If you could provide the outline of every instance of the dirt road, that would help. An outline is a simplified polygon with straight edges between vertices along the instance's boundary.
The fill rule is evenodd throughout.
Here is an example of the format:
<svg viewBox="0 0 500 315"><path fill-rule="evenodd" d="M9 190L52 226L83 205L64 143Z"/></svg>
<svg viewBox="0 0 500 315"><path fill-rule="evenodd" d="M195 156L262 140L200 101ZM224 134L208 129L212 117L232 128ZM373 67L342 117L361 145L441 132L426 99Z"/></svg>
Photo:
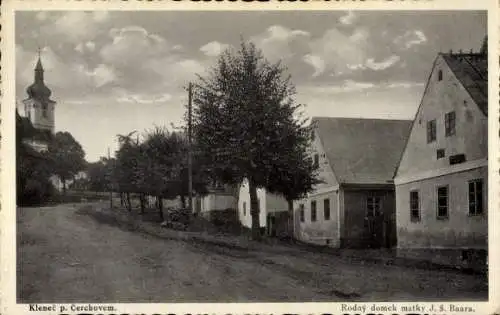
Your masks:
<svg viewBox="0 0 500 315"><path fill-rule="evenodd" d="M450 300L481 300L487 298L487 282L485 277L447 271L423 270L358 261L348 261L344 258L326 254L289 250L285 254L277 248L276 252L230 248L202 242L191 242L179 239L164 239L104 223L90 216L78 212L82 204L39 208L18 208L18 302L165 302L239 302L260 301L264 302L337 301Z"/></svg>

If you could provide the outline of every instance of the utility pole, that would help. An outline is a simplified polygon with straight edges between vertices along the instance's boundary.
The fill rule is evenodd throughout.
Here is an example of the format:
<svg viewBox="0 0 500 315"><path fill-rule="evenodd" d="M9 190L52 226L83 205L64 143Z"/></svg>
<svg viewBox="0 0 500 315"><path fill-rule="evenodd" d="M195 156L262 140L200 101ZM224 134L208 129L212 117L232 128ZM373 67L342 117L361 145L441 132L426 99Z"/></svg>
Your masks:
<svg viewBox="0 0 500 315"><path fill-rule="evenodd" d="M110 154L110 148L108 147L108 167L109 175L108 173L109 179L109 184L110 202L110 209L113 209L113 196L112 177L112 172Z"/></svg>
<svg viewBox="0 0 500 315"><path fill-rule="evenodd" d="M192 83L189 83L188 92L188 179L188 188L189 208L192 214L194 213L193 204L193 191L192 158Z"/></svg>

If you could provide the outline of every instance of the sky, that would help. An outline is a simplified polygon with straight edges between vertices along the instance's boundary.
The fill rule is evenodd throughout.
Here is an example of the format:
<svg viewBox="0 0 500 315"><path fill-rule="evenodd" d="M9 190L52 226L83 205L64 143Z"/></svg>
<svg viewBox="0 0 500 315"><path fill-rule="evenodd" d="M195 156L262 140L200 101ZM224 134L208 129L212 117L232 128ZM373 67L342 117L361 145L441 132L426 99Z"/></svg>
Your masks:
<svg viewBox="0 0 500 315"><path fill-rule="evenodd" d="M394 11L250 11L244 12L162 11L17 11L16 18L16 98L20 101L27 97L25 90L33 81L38 47L41 47L41 57L45 72L45 83L52 91L52 98L57 102L55 111L56 131L69 131L82 146L88 161L95 161L106 154L109 147L113 153L117 148L117 135L134 131L143 132L156 126L182 125L187 101L186 87L188 83L214 66L220 53L226 49L238 46L242 39L253 42L270 62L281 61L287 68L297 91L296 100L304 105L306 116L352 117L394 119L412 119L417 109L434 59L439 52L479 50L487 29L487 20L485 11Z"/></svg>

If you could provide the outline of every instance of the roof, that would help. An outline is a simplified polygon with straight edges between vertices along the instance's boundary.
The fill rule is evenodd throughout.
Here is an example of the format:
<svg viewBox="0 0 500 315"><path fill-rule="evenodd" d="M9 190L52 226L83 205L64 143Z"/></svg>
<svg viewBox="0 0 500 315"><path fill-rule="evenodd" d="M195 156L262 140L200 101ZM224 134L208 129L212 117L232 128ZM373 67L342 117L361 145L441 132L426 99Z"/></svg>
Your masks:
<svg viewBox="0 0 500 315"><path fill-rule="evenodd" d="M337 179L340 184L386 184L391 182L410 131L412 120L395 120L373 119L314 117L311 122L316 126L317 132L329 163Z"/></svg>
<svg viewBox="0 0 500 315"><path fill-rule="evenodd" d="M488 62L487 55L479 53L465 54L459 54L449 53L447 54L441 54L443 58L457 78L468 92L483 113L487 116L488 104Z"/></svg>
<svg viewBox="0 0 500 315"><path fill-rule="evenodd" d="M42 70L43 72L43 67L41 62L41 58L39 57L36 64L35 69L38 70Z"/></svg>

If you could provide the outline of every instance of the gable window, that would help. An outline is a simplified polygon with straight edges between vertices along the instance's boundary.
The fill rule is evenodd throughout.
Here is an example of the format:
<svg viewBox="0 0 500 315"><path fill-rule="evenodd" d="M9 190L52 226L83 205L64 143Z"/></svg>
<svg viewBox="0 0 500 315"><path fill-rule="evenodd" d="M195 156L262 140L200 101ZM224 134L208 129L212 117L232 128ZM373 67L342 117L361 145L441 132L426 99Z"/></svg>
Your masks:
<svg viewBox="0 0 500 315"><path fill-rule="evenodd" d="M330 220L330 201L327 197L327 199L324 199L324 220Z"/></svg>
<svg viewBox="0 0 500 315"><path fill-rule="evenodd" d="M456 115L454 111L445 114L445 134L446 136L450 136L455 135Z"/></svg>
<svg viewBox="0 0 500 315"><path fill-rule="evenodd" d="M439 70L438 73L438 81L442 81L443 77L443 73L442 70Z"/></svg>
<svg viewBox="0 0 500 315"><path fill-rule="evenodd" d="M243 202L243 215L246 216L246 202Z"/></svg>
<svg viewBox="0 0 500 315"><path fill-rule="evenodd" d="M314 200L312 201L311 202L311 221L313 222L317 220L317 204L315 200Z"/></svg>
<svg viewBox="0 0 500 315"><path fill-rule="evenodd" d="M442 186L437 188L437 217L441 219L445 219L448 218L449 213L448 212L448 186Z"/></svg>
<svg viewBox="0 0 500 315"><path fill-rule="evenodd" d="M314 166L315 168L319 167L319 156L320 155L316 154L314 156Z"/></svg>
<svg viewBox="0 0 500 315"><path fill-rule="evenodd" d="M483 212L483 182L482 178L477 180L473 180L468 183L469 187L469 215L481 215Z"/></svg>
<svg viewBox="0 0 500 315"><path fill-rule="evenodd" d="M436 140L436 120L432 120L427 122L427 142L430 143Z"/></svg>
<svg viewBox="0 0 500 315"><path fill-rule="evenodd" d="M366 216L369 217L379 216L381 212L381 198L378 196L369 196L368 198L367 196L366 211Z"/></svg>
<svg viewBox="0 0 500 315"><path fill-rule="evenodd" d="M420 211L419 192L417 191L410 191L410 215L411 221L420 221Z"/></svg>
<svg viewBox="0 0 500 315"><path fill-rule="evenodd" d="M445 157L445 149L438 149L437 152L437 159L440 159Z"/></svg>
<svg viewBox="0 0 500 315"><path fill-rule="evenodd" d="M300 204L299 209L300 221L303 222L305 221L305 215L304 204Z"/></svg>

